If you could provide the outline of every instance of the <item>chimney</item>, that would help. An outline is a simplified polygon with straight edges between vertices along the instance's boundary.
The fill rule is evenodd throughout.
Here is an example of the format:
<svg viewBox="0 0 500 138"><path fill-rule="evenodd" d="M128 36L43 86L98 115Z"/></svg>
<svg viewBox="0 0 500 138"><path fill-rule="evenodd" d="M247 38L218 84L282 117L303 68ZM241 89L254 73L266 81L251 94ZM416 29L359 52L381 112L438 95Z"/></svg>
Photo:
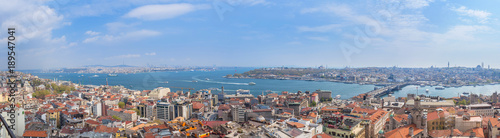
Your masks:
<svg viewBox="0 0 500 138"><path fill-rule="evenodd" d="M414 129L415 128L411 127L409 129L409 134L412 138L413 137L413 133Z"/></svg>

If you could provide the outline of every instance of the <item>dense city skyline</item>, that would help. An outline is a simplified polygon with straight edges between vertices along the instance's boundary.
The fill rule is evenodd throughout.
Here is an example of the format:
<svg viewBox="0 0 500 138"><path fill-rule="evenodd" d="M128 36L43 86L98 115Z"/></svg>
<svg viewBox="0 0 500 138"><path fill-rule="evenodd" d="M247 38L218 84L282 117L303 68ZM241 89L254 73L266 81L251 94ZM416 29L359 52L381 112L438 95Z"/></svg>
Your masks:
<svg viewBox="0 0 500 138"><path fill-rule="evenodd" d="M39 69L69 67L100 64L105 65L117 65L123 63L136 66L157 65L188 66L248 66L253 67L284 66L313 67L323 65L331 67L385 67L397 66L406 67L428 67L432 66L445 67L448 61L452 65L474 67L482 62L494 68L499 68L498 55L498 23L496 2L488 3L465 1L429 1L425 0L411 1L316 1L312 2L290 1L283 3L261 0L243 0L239 1L126 1L118 3L107 1L64 2L60 1L31 1L3 2L5 8L1 9L0 20L2 28L13 26L17 27L18 43L18 69ZM0 36L3 43L7 35L3 32ZM6 61L1 61L3 67Z"/></svg>

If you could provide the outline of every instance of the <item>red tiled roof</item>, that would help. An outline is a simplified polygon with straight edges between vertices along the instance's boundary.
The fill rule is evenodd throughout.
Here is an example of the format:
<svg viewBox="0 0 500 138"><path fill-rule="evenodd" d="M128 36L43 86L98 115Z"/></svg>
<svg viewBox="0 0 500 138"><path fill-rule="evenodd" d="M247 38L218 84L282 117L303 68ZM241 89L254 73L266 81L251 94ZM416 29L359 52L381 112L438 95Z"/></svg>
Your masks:
<svg viewBox="0 0 500 138"><path fill-rule="evenodd" d="M311 112L311 114L310 112L308 116L315 118L318 116L313 112Z"/></svg>
<svg viewBox="0 0 500 138"><path fill-rule="evenodd" d="M450 114L446 111L435 111L433 112L428 113L427 117L427 121L430 121L441 118L442 117L444 117Z"/></svg>
<svg viewBox="0 0 500 138"><path fill-rule="evenodd" d="M193 105L193 109L199 110L200 109L204 107L204 104L203 104L199 102L194 102L192 103Z"/></svg>
<svg viewBox="0 0 500 138"><path fill-rule="evenodd" d="M287 122L287 124L293 126L297 128L301 128L305 127L305 125L297 122Z"/></svg>
<svg viewBox="0 0 500 138"><path fill-rule="evenodd" d="M422 129L416 128L416 125L414 124L410 124L412 125L409 125L392 130L384 134L385 137L388 138L407 138L412 137L409 134L409 129L410 127L414 129L413 134L415 135L420 133L424 130Z"/></svg>
<svg viewBox="0 0 500 138"><path fill-rule="evenodd" d="M103 125L99 125L99 127L98 125L94 131L95 132L100 133L104 132L109 133L117 133L119 130L119 128L112 127L108 127Z"/></svg>
<svg viewBox="0 0 500 138"><path fill-rule="evenodd" d="M219 106L218 109L219 110L229 110L230 109L229 105L225 104L223 104Z"/></svg>
<svg viewBox="0 0 500 138"><path fill-rule="evenodd" d="M429 132L429 136L434 137L445 137L450 136L450 132L452 131L448 130L432 130L430 131ZM461 136L462 134L462 132L457 129L454 129L453 132L453 136Z"/></svg>
<svg viewBox="0 0 500 138"><path fill-rule="evenodd" d="M471 132L474 132L475 133L475 137L483 138L485 137L484 134L483 129L479 127L475 128L474 128L470 130L465 131L463 134L463 136L471 136Z"/></svg>
<svg viewBox="0 0 500 138"><path fill-rule="evenodd" d="M48 137L47 131L38 131L26 130L23 135L23 137Z"/></svg>
<svg viewBox="0 0 500 138"><path fill-rule="evenodd" d="M230 121L202 121L202 124L210 127L211 128L215 128L213 127L219 126L228 122Z"/></svg>
<svg viewBox="0 0 500 138"><path fill-rule="evenodd" d="M99 125L100 123L96 121L92 120L88 119L90 120L86 120L85 123L93 125Z"/></svg>

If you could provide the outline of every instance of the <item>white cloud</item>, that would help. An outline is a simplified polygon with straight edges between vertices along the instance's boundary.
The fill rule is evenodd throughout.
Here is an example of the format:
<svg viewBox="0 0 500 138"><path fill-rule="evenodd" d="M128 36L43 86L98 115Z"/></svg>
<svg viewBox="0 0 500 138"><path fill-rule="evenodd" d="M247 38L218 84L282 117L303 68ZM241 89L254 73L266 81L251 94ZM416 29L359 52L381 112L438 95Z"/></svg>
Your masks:
<svg viewBox="0 0 500 138"><path fill-rule="evenodd" d="M78 44L75 42L71 42L73 43L70 43L67 45L60 47L63 48L68 48L76 46Z"/></svg>
<svg viewBox="0 0 500 138"><path fill-rule="evenodd" d="M451 9L459 14L459 15L473 17L471 18L475 18L481 23L486 23L488 19L491 14L491 13L486 11L476 10L468 9L467 7L463 6L462 6L458 8L453 8Z"/></svg>
<svg viewBox="0 0 500 138"><path fill-rule="evenodd" d="M403 4L404 4L406 8L413 9L417 9L429 6L429 3L434 2L434 0L404 0Z"/></svg>
<svg viewBox="0 0 500 138"><path fill-rule="evenodd" d="M246 5L252 6L257 5L267 5L271 3L264 0L227 0L228 4L233 5L231 6Z"/></svg>
<svg viewBox="0 0 500 138"><path fill-rule="evenodd" d="M24 47L16 49L16 54L19 53L15 59L19 59L19 69L38 69L50 67L55 67L65 65L72 66L69 64L63 62L67 60L61 57L67 56L71 52L68 48L75 46L76 44L67 41L65 36L53 36L52 31L61 27L71 25L71 22L65 21L65 18L57 10L46 5L46 1L19 0L13 1L0 0L1 5L0 8L0 27L5 28L14 27L16 30L15 37L16 35L16 43L21 45ZM7 33L0 33L0 39L6 40ZM0 61L1 65L6 61Z"/></svg>
<svg viewBox="0 0 500 138"><path fill-rule="evenodd" d="M101 41L106 42L116 41L129 40L136 40L141 39L146 37L157 36L161 34L160 32L149 30L141 30L137 31L134 31L126 33L124 33L116 35L108 35L96 36L88 38L82 41L82 43L88 43Z"/></svg>
<svg viewBox="0 0 500 138"><path fill-rule="evenodd" d="M145 53L146 56L153 56L157 54L154 52L150 52L152 53Z"/></svg>
<svg viewBox="0 0 500 138"><path fill-rule="evenodd" d="M155 5L148 5L139 7L132 10L128 13L123 16L125 17L132 18L136 18L146 20L160 20L174 18L197 10L209 9L210 7L211 6L203 5L195 5L184 3L180 3L182 4L177 4Z"/></svg>
<svg viewBox="0 0 500 138"><path fill-rule="evenodd" d="M326 25L314 27L302 26L296 28L301 32L327 32L340 31L340 30L342 26L343 25L337 24L329 24L331 25Z"/></svg>
<svg viewBox="0 0 500 138"><path fill-rule="evenodd" d="M101 34L99 33L101 32L96 32L89 30L90 31L86 31L85 34L93 36Z"/></svg>

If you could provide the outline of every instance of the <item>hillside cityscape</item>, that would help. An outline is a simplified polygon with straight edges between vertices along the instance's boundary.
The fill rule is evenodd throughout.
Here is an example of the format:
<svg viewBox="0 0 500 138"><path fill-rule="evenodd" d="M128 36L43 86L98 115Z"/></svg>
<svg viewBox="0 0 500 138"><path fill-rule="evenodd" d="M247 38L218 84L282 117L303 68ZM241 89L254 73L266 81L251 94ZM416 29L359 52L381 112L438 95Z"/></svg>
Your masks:
<svg viewBox="0 0 500 138"><path fill-rule="evenodd" d="M4 59L0 63L0 138L500 138L500 1L482 0L293 0L94 0L0 0L0 44Z"/></svg>

